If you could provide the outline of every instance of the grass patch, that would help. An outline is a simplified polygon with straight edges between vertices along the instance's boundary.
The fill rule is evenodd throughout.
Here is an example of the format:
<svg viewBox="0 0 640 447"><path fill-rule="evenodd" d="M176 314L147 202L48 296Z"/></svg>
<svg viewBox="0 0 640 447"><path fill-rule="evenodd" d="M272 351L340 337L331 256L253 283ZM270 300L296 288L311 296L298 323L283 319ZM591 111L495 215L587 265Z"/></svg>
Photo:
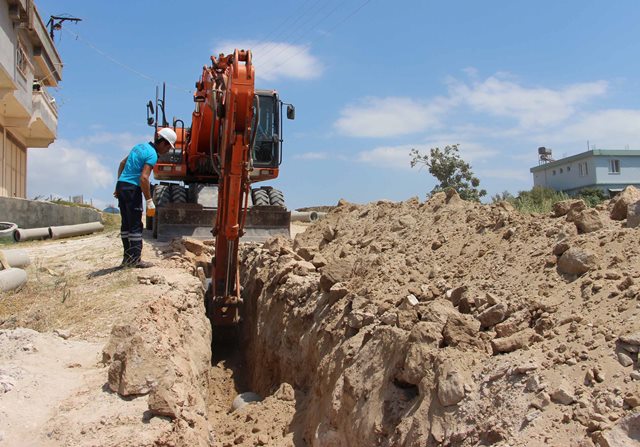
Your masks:
<svg viewBox="0 0 640 447"><path fill-rule="evenodd" d="M50 332L56 329L70 328L75 335L102 333L107 332L113 323L121 319L123 294L126 296L126 291L137 284L137 272L123 271L100 281L88 279L86 272L76 272L53 270L41 265L33 265L28 269L29 279L23 287L16 291L0 292L0 329L12 329L18 327L28 328L41 332Z"/></svg>
<svg viewBox="0 0 640 447"><path fill-rule="evenodd" d="M529 191L520 191L516 197L506 191L501 194L498 194L492 198L492 202L506 201L510 203L519 211L525 213L531 213L538 214L551 212L554 204L561 201L572 198L563 192L538 186Z"/></svg>
<svg viewBox="0 0 640 447"><path fill-rule="evenodd" d="M594 207L606 200L607 200L607 197L601 189L595 188L585 188L580 190L576 196L576 198L580 198L586 203L588 207Z"/></svg>
<svg viewBox="0 0 640 447"><path fill-rule="evenodd" d="M106 213L102 212L102 221L106 231L119 230L121 225L121 216L118 214Z"/></svg>
<svg viewBox="0 0 640 447"><path fill-rule="evenodd" d="M81 203L83 204L68 201L61 199L53 199L48 201L55 204L68 206L79 207L87 208L96 209L96 208L89 204L87 204Z"/></svg>

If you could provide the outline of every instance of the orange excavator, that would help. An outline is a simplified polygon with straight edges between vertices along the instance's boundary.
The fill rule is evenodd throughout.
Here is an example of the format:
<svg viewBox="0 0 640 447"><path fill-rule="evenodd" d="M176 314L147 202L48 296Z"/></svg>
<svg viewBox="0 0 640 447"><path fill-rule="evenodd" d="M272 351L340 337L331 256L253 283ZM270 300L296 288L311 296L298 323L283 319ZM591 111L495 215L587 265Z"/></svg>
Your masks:
<svg viewBox="0 0 640 447"><path fill-rule="evenodd" d="M283 104L275 90L255 90L255 73L250 50L236 50L231 54L211 58L211 65L204 66L194 94L195 107L190 127L186 128L183 121L175 118L170 126L165 118L165 90L160 99L156 92L156 104L147 103L147 123L155 128L170 127L177 133L176 148L159 159L154 169L154 179L162 181L152 189L157 214L147 221L147 227L152 226L154 237L166 239L178 236L215 237L215 251L207 294L207 310L214 325L223 326L235 325L239 322L240 290L238 252L240 240L263 240L274 234L289 234L290 212L286 209L282 192L272 187L251 188L253 183L277 178L281 161L282 129L282 108L287 105L286 116L290 119L295 119L295 110L292 104Z"/></svg>

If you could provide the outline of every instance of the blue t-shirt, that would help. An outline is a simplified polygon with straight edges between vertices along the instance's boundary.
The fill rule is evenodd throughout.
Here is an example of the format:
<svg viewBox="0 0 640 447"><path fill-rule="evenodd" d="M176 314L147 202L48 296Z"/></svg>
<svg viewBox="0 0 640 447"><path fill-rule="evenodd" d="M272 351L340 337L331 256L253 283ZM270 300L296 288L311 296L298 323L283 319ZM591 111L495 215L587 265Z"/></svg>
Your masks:
<svg viewBox="0 0 640 447"><path fill-rule="evenodd" d="M140 177L142 173L144 165L147 164L153 167L157 161L158 157L155 148L149 143L144 143L136 145L131 151L124 168L118 180L140 186Z"/></svg>

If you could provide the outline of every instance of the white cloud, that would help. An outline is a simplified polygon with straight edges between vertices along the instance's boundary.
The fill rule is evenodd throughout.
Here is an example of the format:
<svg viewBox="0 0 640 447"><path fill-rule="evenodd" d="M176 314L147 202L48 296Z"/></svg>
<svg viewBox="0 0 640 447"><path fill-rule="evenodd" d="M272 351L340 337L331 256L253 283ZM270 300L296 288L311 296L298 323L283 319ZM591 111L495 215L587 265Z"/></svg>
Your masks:
<svg viewBox="0 0 640 447"><path fill-rule="evenodd" d="M380 167L409 170L411 169L410 163L411 159L410 152L414 148L418 150L423 154L428 154L431 147L438 147L443 148L447 145L455 144L451 138L446 140L410 145L386 146L382 146L366 151L362 151L357 154L356 160L360 162ZM483 161L496 155L498 151L484 147L482 145L469 142L464 142L459 144L460 155L463 160L470 163Z"/></svg>
<svg viewBox="0 0 640 447"><path fill-rule="evenodd" d="M58 196L64 198L75 195L84 195L86 199L97 193L99 189L115 185L115 172L116 166L110 167L105 166L98 156L88 151L75 146L64 140L58 140L46 149L30 149L28 155L28 191L29 197L42 196Z"/></svg>
<svg viewBox="0 0 640 447"><path fill-rule="evenodd" d="M552 128L565 123L580 113L579 107L591 100L605 94L608 89L608 83L604 81L571 84L563 88L555 89L543 87L527 87L509 79L510 75L506 73L499 73L480 81L462 82L452 78L446 80L449 87L448 96L426 99L422 101L405 97L367 97L344 107L334 125L341 134L354 137L387 137L405 135L446 127L445 114L454 110L472 111L479 115L479 119L488 116L514 119L518 127L498 127L494 123L491 130L468 122L457 125L477 130L479 134L507 137L511 137L537 131L541 128ZM478 73L472 68L468 68L464 71L474 80ZM475 119L467 113L462 116L468 119Z"/></svg>
<svg viewBox="0 0 640 447"><path fill-rule="evenodd" d="M556 144L562 144L566 146L586 148L586 142L604 149L621 149L628 145L633 149L640 149L640 110L626 109L607 109L585 114L576 122L567 126L556 132L541 136L541 141L552 146Z"/></svg>
<svg viewBox="0 0 640 447"><path fill-rule="evenodd" d="M307 160L323 160L328 158L328 154L324 152L307 152L305 153L297 154L293 157L294 159Z"/></svg>
<svg viewBox="0 0 640 447"><path fill-rule="evenodd" d="M307 80L317 78L321 76L324 68L321 62L311 54L309 45L296 45L280 42L236 41L222 41L214 50L214 54L222 53L226 54L231 53L236 49L250 49L252 53L252 60L256 73L256 78L268 81L285 78Z"/></svg>
<svg viewBox="0 0 640 447"><path fill-rule="evenodd" d="M368 151L359 152L357 156L357 161L375 166L409 170L410 169L410 152L412 148L421 149L413 145L404 145L400 146L386 146L378 147Z"/></svg>
<svg viewBox="0 0 640 447"><path fill-rule="evenodd" d="M428 148L423 152L433 147L443 148L448 145L457 144L461 158L467 162L482 162L499 154L497 149L490 148L483 144L476 143L454 135L438 135L436 139L430 140L421 146Z"/></svg>
<svg viewBox="0 0 640 447"><path fill-rule="evenodd" d="M505 74L499 74L490 77L481 82L475 82L468 84L456 81L450 81L450 94L455 102L460 105L470 105L474 110L500 117L508 117L516 119L522 127L532 130L537 126L548 126L562 123L576 113L576 107L596 97L604 95L607 91L609 84L605 81L599 81L573 84L561 89L553 89L540 87L528 88L507 79Z"/></svg>
<svg viewBox="0 0 640 447"><path fill-rule="evenodd" d="M336 121L335 126L342 134L355 137L386 137L404 135L420 132L439 125L439 118L447 108L447 103L439 98L430 103L421 103L409 98L399 97L392 97L382 98L368 97L357 103L346 106L341 112L341 117Z"/></svg>

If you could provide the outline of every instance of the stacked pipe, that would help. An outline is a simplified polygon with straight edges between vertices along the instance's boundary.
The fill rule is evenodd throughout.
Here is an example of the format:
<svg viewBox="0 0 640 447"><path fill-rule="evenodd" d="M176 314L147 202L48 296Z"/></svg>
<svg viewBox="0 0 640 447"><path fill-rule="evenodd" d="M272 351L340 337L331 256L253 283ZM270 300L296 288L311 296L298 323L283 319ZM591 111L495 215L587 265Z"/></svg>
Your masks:
<svg viewBox="0 0 640 447"><path fill-rule="evenodd" d="M0 222L0 239L14 238L13 237L14 232L17 228L17 224L10 222Z"/></svg>
<svg viewBox="0 0 640 447"><path fill-rule="evenodd" d="M74 225L58 226L36 228L30 229L17 229L14 233L14 240L17 242L39 239L57 239L88 234L104 230L104 226L99 222L91 222L87 223Z"/></svg>
<svg viewBox="0 0 640 447"><path fill-rule="evenodd" d="M5 251L0 251L0 291L8 291L16 289L22 286L27 280L27 272L17 267L25 267L30 264L30 260L26 251L22 250L7 250Z"/></svg>

